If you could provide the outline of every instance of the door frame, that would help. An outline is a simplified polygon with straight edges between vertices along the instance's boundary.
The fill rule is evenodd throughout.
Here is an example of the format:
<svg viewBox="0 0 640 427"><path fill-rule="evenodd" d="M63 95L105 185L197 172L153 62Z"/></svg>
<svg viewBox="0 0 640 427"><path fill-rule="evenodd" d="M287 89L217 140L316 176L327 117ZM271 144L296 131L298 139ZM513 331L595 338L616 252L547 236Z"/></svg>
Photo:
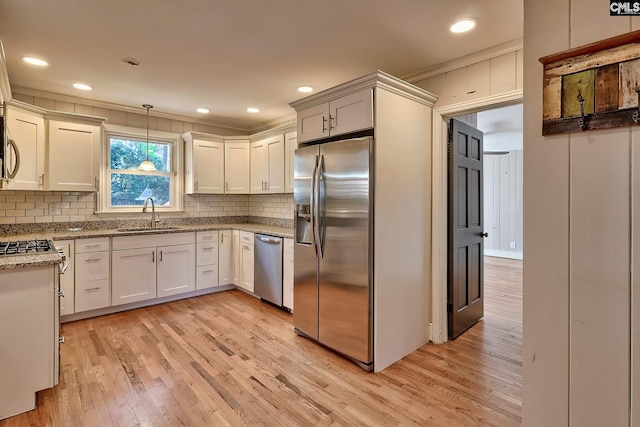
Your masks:
<svg viewBox="0 0 640 427"><path fill-rule="evenodd" d="M448 209L447 198L448 185L447 170L447 120L455 116L470 113L517 104L523 102L523 89L466 102L434 108L432 115L432 201L431 205L432 209L431 227L432 235L432 275L431 279L432 297L432 319L430 339L433 343L440 344L446 342L448 338L447 321L447 243L448 239L447 226L447 213Z"/></svg>

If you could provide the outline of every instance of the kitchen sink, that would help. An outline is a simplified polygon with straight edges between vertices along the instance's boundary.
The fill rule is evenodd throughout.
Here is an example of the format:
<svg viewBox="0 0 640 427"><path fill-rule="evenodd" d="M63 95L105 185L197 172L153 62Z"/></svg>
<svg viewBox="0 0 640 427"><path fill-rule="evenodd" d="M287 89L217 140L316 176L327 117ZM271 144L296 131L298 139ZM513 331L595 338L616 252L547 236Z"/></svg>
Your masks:
<svg viewBox="0 0 640 427"><path fill-rule="evenodd" d="M144 227L139 227L137 228L125 228L119 229L116 231L121 232L159 232L179 229L179 227L160 227L156 228Z"/></svg>

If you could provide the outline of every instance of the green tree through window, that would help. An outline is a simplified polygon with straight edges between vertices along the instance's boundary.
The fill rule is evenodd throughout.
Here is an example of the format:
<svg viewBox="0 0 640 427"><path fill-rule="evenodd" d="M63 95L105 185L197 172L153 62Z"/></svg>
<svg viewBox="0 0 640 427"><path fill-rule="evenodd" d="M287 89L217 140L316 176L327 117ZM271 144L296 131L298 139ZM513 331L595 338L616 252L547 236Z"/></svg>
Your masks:
<svg viewBox="0 0 640 427"><path fill-rule="evenodd" d="M137 170L138 165L147 158L147 142L122 137L112 136L109 139L109 158L111 197L111 207L117 207L138 206L143 204L144 200L149 196L153 198L157 206L172 206L171 194L172 182L172 168L171 143L149 142L148 147L148 158L155 166L157 170L152 172Z"/></svg>

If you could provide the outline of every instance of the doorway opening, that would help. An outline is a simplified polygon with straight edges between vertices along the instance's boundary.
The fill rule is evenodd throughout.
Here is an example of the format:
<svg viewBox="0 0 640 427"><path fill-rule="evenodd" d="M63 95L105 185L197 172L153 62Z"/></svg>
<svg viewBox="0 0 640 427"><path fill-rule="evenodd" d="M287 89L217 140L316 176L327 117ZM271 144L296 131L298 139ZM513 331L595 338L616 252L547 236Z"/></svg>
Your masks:
<svg viewBox="0 0 640 427"><path fill-rule="evenodd" d="M522 260L523 255L522 228L522 93L510 95L499 100L489 100L463 106L444 107L434 110L434 141L442 141L441 147L434 147L434 197L442 203L434 210L434 247L439 248L440 254L447 254L447 233L436 230L447 230L447 193L448 189L447 168L447 123L450 118L456 118L485 132L485 143L483 160L486 170L483 174L483 187L485 195L485 205L483 211L484 230L489 235L485 238L487 259L497 261L488 264L487 277L494 281L496 274L501 278L505 277L505 268L510 271L506 275L520 281L521 271L521 261L510 262L509 260ZM447 257L434 259L434 285L432 342L441 343L448 340L447 285ZM492 292L486 306L500 309L500 304L490 299L496 294ZM521 323L521 311L516 308L519 312L515 318ZM514 291L521 294L521 286ZM513 305L508 310L514 310Z"/></svg>

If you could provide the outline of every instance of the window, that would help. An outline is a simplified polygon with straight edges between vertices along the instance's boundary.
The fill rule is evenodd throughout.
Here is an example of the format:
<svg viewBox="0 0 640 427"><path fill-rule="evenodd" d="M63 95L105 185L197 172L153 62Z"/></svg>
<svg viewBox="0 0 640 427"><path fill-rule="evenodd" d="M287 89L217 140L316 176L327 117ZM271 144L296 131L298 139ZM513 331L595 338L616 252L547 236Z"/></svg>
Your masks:
<svg viewBox="0 0 640 427"><path fill-rule="evenodd" d="M182 192L179 191L180 185L178 178L180 170L178 160L178 136L156 132L150 135L148 144L144 135L140 135L140 129L118 129L118 131L108 130L105 135L105 163L104 184L101 189L104 193L101 198L102 212L135 212L140 211L145 199L149 196L153 198L157 210L172 211L179 211L182 207ZM154 165L157 171L147 171L138 169L139 165L148 158Z"/></svg>

